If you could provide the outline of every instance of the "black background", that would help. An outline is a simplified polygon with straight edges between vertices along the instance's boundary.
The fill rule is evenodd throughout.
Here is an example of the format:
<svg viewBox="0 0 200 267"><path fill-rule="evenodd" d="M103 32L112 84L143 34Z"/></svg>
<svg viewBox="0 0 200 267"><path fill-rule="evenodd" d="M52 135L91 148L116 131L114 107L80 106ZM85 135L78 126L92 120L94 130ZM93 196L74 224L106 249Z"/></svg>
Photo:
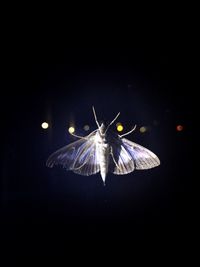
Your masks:
<svg viewBox="0 0 200 267"><path fill-rule="evenodd" d="M194 129L192 98L193 94L189 84L190 61L189 54L180 37L173 33L172 35L164 31L163 35L145 34L139 39L119 37L109 43L107 39L92 39L92 32L89 39L83 35L79 40L75 39L73 43L63 43L60 39L43 43L37 37L37 42L32 39L19 36L7 42L3 53L1 87L2 150L1 191L1 236L4 240L29 243L42 242L49 244L54 241L67 243L73 240L83 241L88 240L103 241L123 240L152 242L157 241L164 243L168 241L181 243L192 238L194 170L192 166L193 137ZM59 148L75 140L68 134L67 129L71 121L75 122L77 134L86 135L82 127L86 124L90 125L90 131L96 128L91 106L95 106L99 120L111 121L120 110L121 115L118 121L122 122L127 132L136 123L138 129L127 138L150 149L159 156L161 163L159 167L145 171L136 171L128 175L120 176L108 174L105 188L99 174L87 177L77 175L58 167L50 169L45 166L46 160L50 154ZM40 125L44 120L50 123L49 130L43 130ZM149 127L147 133L141 134L139 128L144 125ZM177 132L175 127L179 124L183 125L183 131ZM120 45L119 40L124 42Z"/></svg>

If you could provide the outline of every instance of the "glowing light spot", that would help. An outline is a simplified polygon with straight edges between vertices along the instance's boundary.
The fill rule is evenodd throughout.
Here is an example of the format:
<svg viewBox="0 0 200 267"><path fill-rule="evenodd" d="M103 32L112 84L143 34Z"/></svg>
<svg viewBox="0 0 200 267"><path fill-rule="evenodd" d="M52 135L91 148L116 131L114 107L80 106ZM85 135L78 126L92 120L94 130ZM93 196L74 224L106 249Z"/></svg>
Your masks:
<svg viewBox="0 0 200 267"><path fill-rule="evenodd" d="M177 125L176 128L176 130L180 132L181 131L183 130L183 126L181 125Z"/></svg>
<svg viewBox="0 0 200 267"><path fill-rule="evenodd" d="M90 128L89 125L86 125L83 127L85 131L89 131Z"/></svg>
<svg viewBox="0 0 200 267"><path fill-rule="evenodd" d="M123 132L123 125L121 123L117 123L116 125L117 127L117 131L121 132L122 130Z"/></svg>
<svg viewBox="0 0 200 267"><path fill-rule="evenodd" d="M75 128L72 126L71 125L68 129L69 133L74 133L75 132Z"/></svg>
<svg viewBox="0 0 200 267"><path fill-rule="evenodd" d="M141 133L145 133L147 131L147 127L146 126L142 126L141 128L140 126L140 131Z"/></svg>
<svg viewBox="0 0 200 267"><path fill-rule="evenodd" d="M43 129L47 129L49 126L50 125L46 122L43 122L41 125L41 126Z"/></svg>

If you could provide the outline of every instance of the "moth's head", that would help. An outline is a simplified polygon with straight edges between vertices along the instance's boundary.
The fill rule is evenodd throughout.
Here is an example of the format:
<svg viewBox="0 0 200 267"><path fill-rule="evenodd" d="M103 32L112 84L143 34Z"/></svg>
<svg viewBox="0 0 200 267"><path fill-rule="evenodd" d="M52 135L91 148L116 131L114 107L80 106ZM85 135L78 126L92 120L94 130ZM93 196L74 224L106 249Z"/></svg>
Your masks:
<svg viewBox="0 0 200 267"><path fill-rule="evenodd" d="M106 127L104 123L99 124L98 120L97 119L96 113L94 107L92 107L93 109L94 117L100 133L101 135L105 135L110 126L114 123L120 114L119 112L116 117L109 123L107 127Z"/></svg>
<svg viewBox="0 0 200 267"><path fill-rule="evenodd" d="M101 135L105 134L106 130L106 127L104 123L102 122L99 129L101 134L103 134Z"/></svg>

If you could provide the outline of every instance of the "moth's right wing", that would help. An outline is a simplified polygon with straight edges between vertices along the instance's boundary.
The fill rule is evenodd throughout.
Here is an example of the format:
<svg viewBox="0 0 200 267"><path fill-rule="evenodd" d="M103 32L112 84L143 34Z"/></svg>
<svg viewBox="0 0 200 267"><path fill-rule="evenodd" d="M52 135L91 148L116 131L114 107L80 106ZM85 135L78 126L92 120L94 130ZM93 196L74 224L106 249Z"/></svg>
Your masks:
<svg viewBox="0 0 200 267"><path fill-rule="evenodd" d="M111 151L111 158L110 171L114 173L114 174L121 175L129 173L135 170L136 169L149 169L157 166L161 163L160 162L159 158L151 151L144 147L129 140L124 138L120 140L116 138L112 140Z"/></svg>
<svg viewBox="0 0 200 267"><path fill-rule="evenodd" d="M68 170L71 170L76 173L83 175L91 175L97 173L100 169L96 154L96 152L95 133L92 134L85 138L76 141L58 150L49 156L46 163L48 167L52 167L59 164L61 165Z"/></svg>
<svg viewBox="0 0 200 267"><path fill-rule="evenodd" d="M148 149L144 147L125 138L122 138L122 143L124 148L126 149L133 159L135 164L135 168L138 169L142 170L143 169L148 169L156 167L160 165L160 161L158 157L153 152Z"/></svg>
<svg viewBox="0 0 200 267"><path fill-rule="evenodd" d="M118 175L122 175L127 174L135 170L135 165L134 160L129 153L124 147L122 143L116 139L115 142L112 142L110 155L111 159L110 161L109 168L110 172L111 172Z"/></svg>

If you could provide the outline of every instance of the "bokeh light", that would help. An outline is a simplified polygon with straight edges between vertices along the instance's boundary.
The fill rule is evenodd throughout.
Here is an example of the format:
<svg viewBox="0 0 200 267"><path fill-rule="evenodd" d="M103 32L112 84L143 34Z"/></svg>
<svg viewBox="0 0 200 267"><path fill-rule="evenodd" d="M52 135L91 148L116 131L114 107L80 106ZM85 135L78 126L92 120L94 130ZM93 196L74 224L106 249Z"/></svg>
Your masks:
<svg viewBox="0 0 200 267"><path fill-rule="evenodd" d="M116 125L118 133L119 132L123 131L123 125L120 123L117 123Z"/></svg>
<svg viewBox="0 0 200 267"><path fill-rule="evenodd" d="M146 126L142 126L141 128L140 126L140 131L141 133L145 133L147 131L147 127Z"/></svg>
<svg viewBox="0 0 200 267"><path fill-rule="evenodd" d="M43 129L47 129L49 126L50 125L46 122L43 122L41 125L41 126Z"/></svg>
<svg viewBox="0 0 200 267"><path fill-rule="evenodd" d="M83 129L86 131L89 131L90 128L89 125L84 125Z"/></svg>
<svg viewBox="0 0 200 267"><path fill-rule="evenodd" d="M176 128L176 130L180 132L181 131L183 131L183 126L181 125L177 125Z"/></svg>
<svg viewBox="0 0 200 267"><path fill-rule="evenodd" d="M68 129L69 133L74 133L75 132L75 128L72 126L71 125Z"/></svg>

